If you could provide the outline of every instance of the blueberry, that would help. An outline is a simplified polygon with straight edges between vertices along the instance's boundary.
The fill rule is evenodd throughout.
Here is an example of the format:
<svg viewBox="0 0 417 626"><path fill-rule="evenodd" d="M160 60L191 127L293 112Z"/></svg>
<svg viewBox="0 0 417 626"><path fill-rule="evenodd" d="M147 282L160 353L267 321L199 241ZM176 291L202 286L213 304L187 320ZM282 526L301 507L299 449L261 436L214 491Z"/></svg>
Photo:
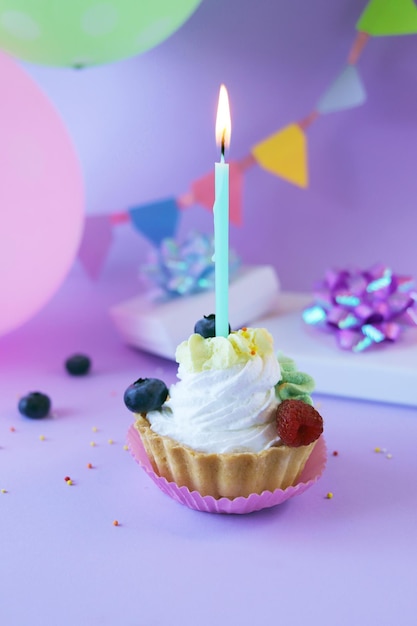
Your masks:
<svg viewBox="0 0 417 626"><path fill-rule="evenodd" d="M89 357L85 355L79 354L74 354L65 361L65 367L68 373L75 376L82 376L88 373L90 369L91 365L91 361Z"/></svg>
<svg viewBox="0 0 417 626"><path fill-rule="evenodd" d="M29 418L38 419L46 417L50 413L51 403L50 398L46 395L40 392L31 392L19 400L18 409L21 414Z"/></svg>
<svg viewBox="0 0 417 626"><path fill-rule="evenodd" d="M215 337L215 314L209 314L211 315L205 316L196 323L194 329L194 333L199 334L204 338ZM229 326L229 334L231 331L230 324Z"/></svg>
<svg viewBox="0 0 417 626"><path fill-rule="evenodd" d="M146 413L150 411L160 409L164 403L168 395L168 389L164 382L155 378L140 378L129 386L124 393L124 400L125 404L130 411L137 413Z"/></svg>

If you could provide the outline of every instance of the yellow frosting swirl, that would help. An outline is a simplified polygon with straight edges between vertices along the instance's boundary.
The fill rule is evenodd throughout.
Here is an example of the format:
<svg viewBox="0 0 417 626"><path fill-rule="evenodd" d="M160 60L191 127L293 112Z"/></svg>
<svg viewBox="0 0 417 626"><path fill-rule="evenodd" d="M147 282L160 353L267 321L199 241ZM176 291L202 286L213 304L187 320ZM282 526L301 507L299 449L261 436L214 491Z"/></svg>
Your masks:
<svg viewBox="0 0 417 626"><path fill-rule="evenodd" d="M243 328L230 334L227 338L221 337L204 338L198 334L191 335L189 339L179 345L176 352L176 359L180 366L182 372L197 373L209 370L224 370L239 364L243 364L257 356L264 358L274 354L273 339L270 333L265 328Z"/></svg>

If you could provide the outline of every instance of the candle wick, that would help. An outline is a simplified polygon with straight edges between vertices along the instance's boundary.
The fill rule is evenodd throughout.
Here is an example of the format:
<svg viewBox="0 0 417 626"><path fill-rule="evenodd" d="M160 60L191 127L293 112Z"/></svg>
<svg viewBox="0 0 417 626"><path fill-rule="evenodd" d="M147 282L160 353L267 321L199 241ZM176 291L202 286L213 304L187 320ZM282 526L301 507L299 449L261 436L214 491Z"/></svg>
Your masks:
<svg viewBox="0 0 417 626"><path fill-rule="evenodd" d="M221 143L221 161L224 162L225 156L225 136L226 130L224 129L222 134Z"/></svg>

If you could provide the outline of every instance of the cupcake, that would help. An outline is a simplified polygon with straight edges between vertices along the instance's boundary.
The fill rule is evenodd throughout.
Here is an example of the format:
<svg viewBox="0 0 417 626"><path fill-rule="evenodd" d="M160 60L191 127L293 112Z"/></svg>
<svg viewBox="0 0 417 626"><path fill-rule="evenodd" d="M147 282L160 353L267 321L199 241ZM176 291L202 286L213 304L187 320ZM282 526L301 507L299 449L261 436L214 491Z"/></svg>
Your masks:
<svg viewBox="0 0 417 626"><path fill-rule="evenodd" d="M178 382L169 388L159 379L139 379L127 388L124 397L126 406L135 413L134 427L139 435L153 470L156 475L202 496L233 499L287 488L296 484L323 430L323 420L312 404L311 393L315 384L310 376L297 370L295 363L284 355L275 353L272 336L265 328L245 328L232 332L226 337L216 337L207 317L195 326L196 332L178 346L176 353L178 365Z"/></svg>

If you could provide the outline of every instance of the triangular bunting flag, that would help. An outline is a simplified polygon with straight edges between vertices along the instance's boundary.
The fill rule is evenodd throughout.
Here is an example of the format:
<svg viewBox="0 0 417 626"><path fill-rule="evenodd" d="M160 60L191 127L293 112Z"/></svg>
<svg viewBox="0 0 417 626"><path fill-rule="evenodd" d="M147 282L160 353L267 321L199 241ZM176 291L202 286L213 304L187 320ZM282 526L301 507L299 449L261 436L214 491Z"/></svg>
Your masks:
<svg viewBox="0 0 417 626"><path fill-rule="evenodd" d="M107 256L111 243L113 234L111 221L109 215L93 215L86 218L83 235L78 253L78 257L88 275L93 279L97 279Z"/></svg>
<svg viewBox="0 0 417 626"><path fill-rule="evenodd" d="M272 135L252 148L252 154L260 166L276 175L287 180L292 183L304 188L307 186L308 180L306 145L306 138L302 129L296 124L291 124L280 131Z"/></svg>
<svg viewBox="0 0 417 626"><path fill-rule="evenodd" d="M358 106L364 103L366 99L366 95L364 87L361 81L356 67L348 64L331 85L320 99L316 108L321 114L329 113Z"/></svg>
<svg viewBox="0 0 417 626"><path fill-rule="evenodd" d="M242 225L242 198L243 178L242 169L239 162L231 161L229 164L229 212L230 222L237 226ZM191 187L191 191L195 202L211 210L213 209L214 201L214 171L208 174L194 182Z"/></svg>
<svg viewBox="0 0 417 626"><path fill-rule="evenodd" d="M191 193L194 199L195 203L199 204L208 209L212 210L214 202L214 171L198 179L192 183L191 188Z"/></svg>
<svg viewBox="0 0 417 626"><path fill-rule="evenodd" d="M239 163L235 162L230 162L230 169L229 192L230 201L229 214L231 223L237 226L242 226L242 217L243 173Z"/></svg>
<svg viewBox="0 0 417 626"><path fill-rule="evenodd" d="M414 0L370 0L359 19L356 25L357 30L367 33L373 36L379 36L400 35L417 33L417 8Z"/></svg>
<svg viewBox="0 0 417 626"><path fill-rule="evenodd" d="M171 198L128 209L134 227L138 230L158 248L163 239L175 236L177 228L179 213L178 205L174 198Z"/></svg>

